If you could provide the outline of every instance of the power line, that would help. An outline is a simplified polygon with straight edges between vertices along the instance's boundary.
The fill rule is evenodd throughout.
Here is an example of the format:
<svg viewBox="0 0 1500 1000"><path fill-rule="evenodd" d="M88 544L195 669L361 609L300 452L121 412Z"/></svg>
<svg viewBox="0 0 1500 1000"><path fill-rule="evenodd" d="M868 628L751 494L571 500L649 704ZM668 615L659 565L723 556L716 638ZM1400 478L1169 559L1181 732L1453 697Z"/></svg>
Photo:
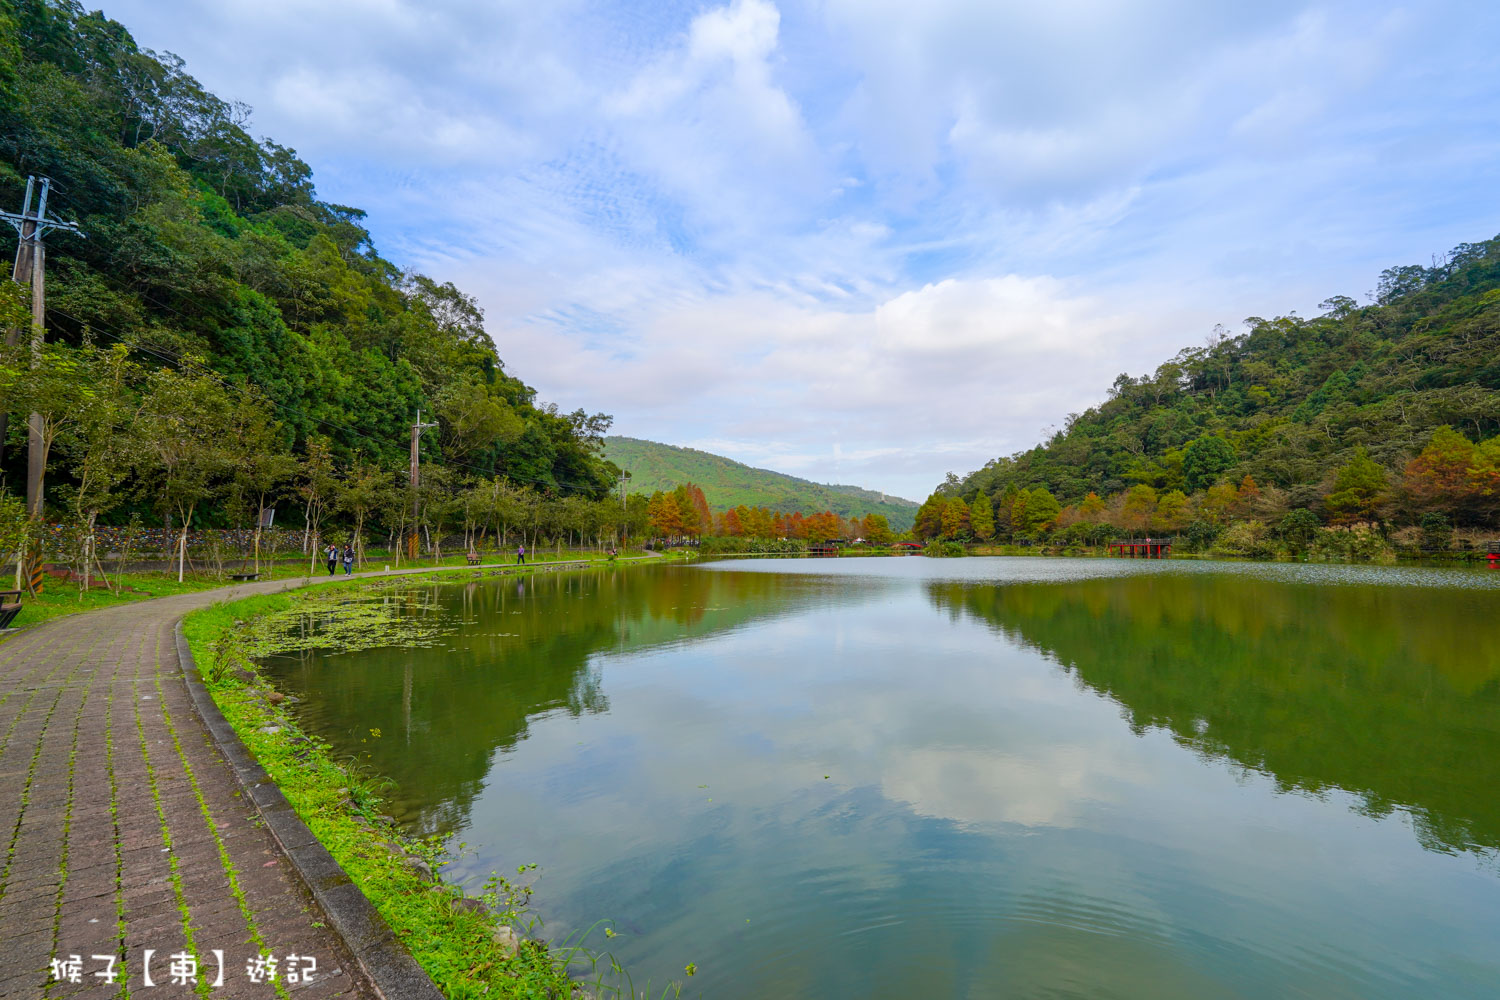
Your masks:
<svg viewBox="0 0 1500 1000"><path fill-rule="evenodd" d="M79 236L83 235L76 224L47 217L47 206L51 179L42 176L37 209L32 212L32 198L36 177L28 176L22 211L15 213L0 210L0 217L13 226L18 234L18 245L12 279L19 283L25 278L31 286L32 331L31 336L31 367L39 365L45 334L45 233L53 229ZM39 413L32 411L28 421L27 511L34 517L41 513L44 503L45 452L43 420ZM3 445L8 414L0 415L0 449ZM7 345L12 345L19 339L20 331L16 328L7 335Z"/></svg>
<svg viewBox="0 0 1500 1000"><path fill-rule="evenodd" d="M500 474L507 479L580 492L598 492L600 486L571 483L561 480L551 480L508 474L455 460L445 460L442 464L466 469L485 476ZM172 313L190 322L196 322L203 318L189 315L176 307L127 284L108 272L91 268L92 272L116 286L119 290ZM352 427L309 414L289 404L278 401L266 394L265 399L278 409L354 437L375 443L373 437ZM114 331L112 335L120 342L169 361L180 368L189 362L183 356L165 348L151 349ZM227 388L231 387L216 372L204 365L199 365L191 370ZM83 327L93 329L96 325L54 307L52 311L69 319ZM59 191L60 195L76 209L86 212L86 207ZM221 314L209 316L223 325L231 325L232 318ZM108 332L110 328L103 324L96 324ZM167 354L174 356L168 360Z"/></svg>

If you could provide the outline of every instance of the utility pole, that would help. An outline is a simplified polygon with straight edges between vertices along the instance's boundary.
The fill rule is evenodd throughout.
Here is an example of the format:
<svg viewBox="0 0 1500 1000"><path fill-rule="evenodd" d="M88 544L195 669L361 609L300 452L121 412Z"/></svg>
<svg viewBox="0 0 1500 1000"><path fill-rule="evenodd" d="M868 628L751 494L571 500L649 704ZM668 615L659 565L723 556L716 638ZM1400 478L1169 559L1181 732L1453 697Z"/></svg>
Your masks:
<svg viewBox="0 0 1500 1000"><path fill-rule="evenodd" d="M416 558L418 551L418 524L420 505L418 490L420 484L419 445L421 434L426 430L439 426L435 423L423 423L418 409L416 422L411 426L410 459L410 482L413 498L413 512L412 531L408 540L408 558Z"/></svg>
<svg viewBox="0 0 1500 1000"><path fill-rule="evenodd" d="M22 213L0 212L0 216L18 231L19 241L12 279L19 284L29 279L32 295L32 331L31 346L32 368L39 366L45 331L45 248L43 238L48 230L55 229L83 236L76 224L48 218L46 212L51 179L42 176L38 206L34 214L31 209L35 175L28 178ZM29 417L27 509L32 517L40 516L43 507L45 472L42 417L34 411ZM9 415L0 412L0 449L2 449ZM7 345L15 346L21 331L16 327L7 334Z"/></svg>

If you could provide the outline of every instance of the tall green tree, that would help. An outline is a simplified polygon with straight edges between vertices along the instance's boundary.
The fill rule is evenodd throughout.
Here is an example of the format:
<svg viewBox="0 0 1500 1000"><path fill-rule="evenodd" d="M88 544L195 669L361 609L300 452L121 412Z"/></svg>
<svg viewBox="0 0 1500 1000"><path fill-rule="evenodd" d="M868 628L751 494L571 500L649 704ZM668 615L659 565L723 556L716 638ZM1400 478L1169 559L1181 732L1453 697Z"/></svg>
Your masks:
<svg viewBox="0 0 1500 1000"><path fill-rule="evenodd" d="M1371 459L1365 447L1359 447L1349 461L1339 469L1331 491L1324 502L1335 522L1344 523L1374 520L1387 496L1387 477L1384 469Z"/></svg>
<svg viewBox="0 0 1500 1000"><path fill-rule="evenodd" d="M969 506L970 526L975 538L982 542L987 542L994 538L995 532L995 524L992 506L988 497L980 492Z"/></svg>
<svg viewBox="0 0 1500 1000"><path fill-rule="evenodd" d="M214 498L230 477L236 457L225 447L232 427L232 407L222 386L211 377L183 373L164 367L148 375L135 425L137 443L136 473L157 512L172 522L177 530L178 582L184 580L188 533L200 507Z"/></svg>

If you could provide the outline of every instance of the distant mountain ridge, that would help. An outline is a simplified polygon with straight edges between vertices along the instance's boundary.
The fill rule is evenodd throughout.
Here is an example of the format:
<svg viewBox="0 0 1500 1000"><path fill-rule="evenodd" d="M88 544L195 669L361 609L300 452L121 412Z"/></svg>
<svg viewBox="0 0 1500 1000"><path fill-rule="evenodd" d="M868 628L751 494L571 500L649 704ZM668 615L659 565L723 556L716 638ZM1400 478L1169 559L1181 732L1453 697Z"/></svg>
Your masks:
<svg viewBox="0 0 1500 1000"><path fill-rule="evenodd" d="M605 458L630 473L630 490L640 492L665 490L688 481L701 485L711 506L717 511L741 505L762 506L789 513L797 510L807 515L828 510L847 518L873 513L883 514L895 532L910 529L919 503L851 485L818 483L774 471L752 467L712 453L622 436L605 437Z"/></svg>

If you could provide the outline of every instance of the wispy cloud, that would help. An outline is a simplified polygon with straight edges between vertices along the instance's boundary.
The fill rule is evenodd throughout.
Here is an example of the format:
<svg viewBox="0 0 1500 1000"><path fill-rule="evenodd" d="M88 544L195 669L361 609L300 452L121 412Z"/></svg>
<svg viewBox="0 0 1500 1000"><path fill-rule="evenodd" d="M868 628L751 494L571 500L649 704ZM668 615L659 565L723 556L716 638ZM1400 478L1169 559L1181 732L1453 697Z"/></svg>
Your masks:
<svg viewBox="0 0 1500 1000"><path fill-rule="evenodd" d="M212 89L256 106L256 126L310 159L325 198L368 208L379 245L401 261L477 291L505 361L552 400L614 412L621 432L704 447L820 480L838 479L920 497L943 475L1033 443L1044 429L1097 400L1119 370L1144 371L1220 322L1312 306L1330 293L1360 294L1379 269L1500 230L1500 70L1490 50L1500 12L1481 1L1441 0L1417 12L1394 3L1286 1L1217 5L1188 0L1062 0L1047 4L957 0L741 0L623 5L583 0L538 4L468 0L194 0L172 6L125 0L108 9L147 46L177 51Z"/></svg>

